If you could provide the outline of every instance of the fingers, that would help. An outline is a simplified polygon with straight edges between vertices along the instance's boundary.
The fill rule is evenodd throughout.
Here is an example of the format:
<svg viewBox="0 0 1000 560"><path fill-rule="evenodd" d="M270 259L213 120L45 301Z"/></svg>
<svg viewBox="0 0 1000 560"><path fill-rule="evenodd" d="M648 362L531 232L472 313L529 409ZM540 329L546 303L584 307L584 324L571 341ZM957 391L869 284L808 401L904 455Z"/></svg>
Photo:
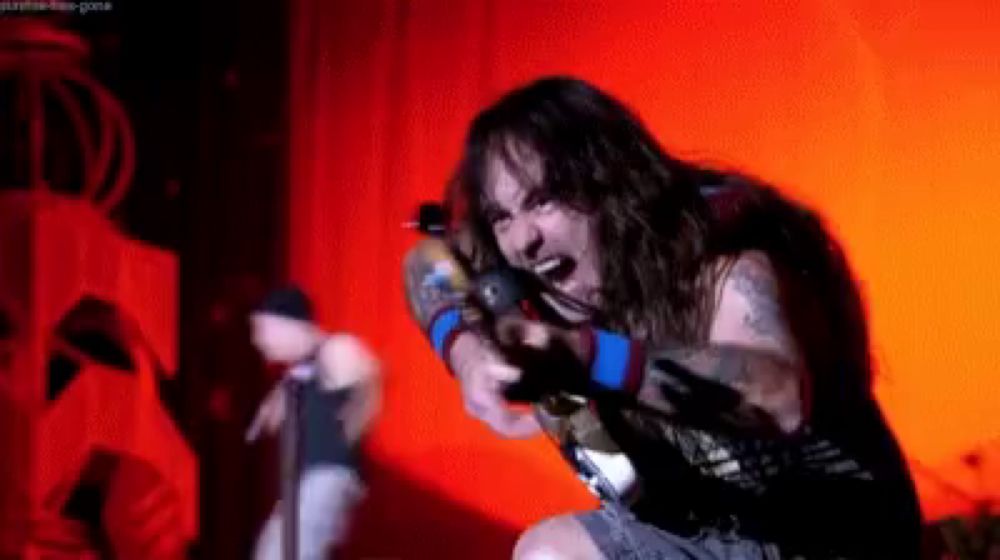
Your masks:
<svg viewBox="0 0 1000 560"><path fill-rule="evenodd" d="M259 413L258 415L247 429L244 436L247 443L251 443L257 440L264 433L274 433L277 428L278 424L271 419Z"/></svg>
<svg viewBox="0 0 1000 560"><path fill-rule="evenodd" d="M267 422L266 421L263 406L255 416L251 424L246 431L244 437L246 443L251 443L257 440L264 431L265 431Z"/></svg>
<svg viewBox="0 0 1000 560"><path fill-rule="evenodd" d="M500 385L483 382L476 385L471 386L465 391L464 400L467 412L479 419L484 421L497 416L499 412L504 410L505 406L500 395Z"/></svg>
<svg viewBox="0 0 1000 560"><path fill-rule="evenodd" d="M484 423L498 434L506 438L519 439L530 437L538 433L541 429L533 413L527 411L511 410L497 394L483 394L471 398L466 401L466 409L470 414Z"/></svg>
<svg viewBox="0 0 1000 560"><path fill-rule="evenodd" d="M497 341L501 346L512 346L521 344L524 337L523 331L525 330L529 321L520 317L507 315L498 318L495 325L495 333Z"/></svg>
<svg viewBox="0 0 1000 560"><path fill-rule="evenodd" d="M511 409L503 395L504 389L522 378L522 369L511 364L484 341L471 338L457 341L464 344L461 348L456 347L455 365L462 389L463 403L468 414L483 422L499 435L509 438L526 438L537 434L540 428L532 412ZM535 341L542 336L548 336L544 331L540 333L525 321L512 320L503 327L512 340L519 339L517 335L522 332L521 326L525 325L529 340Z"/></svg>
<svg viewBox="0 0 1000 560"><path fill-rule="evenodd" d="M499 383L511 383L517 381L521 376L521 369L506 362L504 358L484 341L470 335L469 337L461 337L457 340L453 361L459 377L464 385L468 385L470 389L477 385L484 385L494 390L498 390L496 386Z"/></svg>
<svg viewBox="0 0 1000 560"><path fill-rule="evenodd" d="M497 433L505 437L513 439L523 439L534 436L541 431L541 427L533 413L506 409L501 416L488 424Z"/></svg>
<svg viewBox="0 0 1000 560"><path fill-rule="evenodd" d="M264 425L269 433L275 433L280 427L284 418L284 411L283 407L277 407L267 412L269 413L265 416Z"/></svg>
<svg viewBox="0 0 1000 560"><path fill-rule="evenodd" d="M262 433L275 433L283 421L285 410L283 393L276 393L272 392L265 400L259 408L256 416L244 435L246 443L250 443L256 441Z"/></svg>
<svg viewBox="0 0 1000 560"><path fill-rule="evenodd" d="M493 431L506 438L526 438L536 435L540 429L534 414L528 411L511 409L506 400L502 395L502 391L506 384L494 379L483 377L481 382L470 386L466 392L464 400L466 410L470 415L487 424ZM514 380L520 377L520 370L503 365L503 370L515 370L508 378Z"/></svg>
<svg viewBox="0 0 1000 560"><path fill-rule="evenodd" d="M551 328L542 323L514 316L507 316L499 318L496 325L496 335L499 342L502 346L526 346L541 350L547 348L552 344L553 332Z"/></svg>
<svg viewBox="0 0 1000 560"><path fill-rule="evenodd" d="M490 384L494 390L498 390L497 385L512 383L518 381L521 377L522 373L519 368L500 362L495 362L482 365L483 370L484 380L493 381Z"/></svg>
<svg viewBox="0 0 1000 560"><path fill-rule="evenodd" d="M261 433L262 429L259 421L255 418L244 434L244 438L246 443L252 443L256 441L259 437Z"/></svg>

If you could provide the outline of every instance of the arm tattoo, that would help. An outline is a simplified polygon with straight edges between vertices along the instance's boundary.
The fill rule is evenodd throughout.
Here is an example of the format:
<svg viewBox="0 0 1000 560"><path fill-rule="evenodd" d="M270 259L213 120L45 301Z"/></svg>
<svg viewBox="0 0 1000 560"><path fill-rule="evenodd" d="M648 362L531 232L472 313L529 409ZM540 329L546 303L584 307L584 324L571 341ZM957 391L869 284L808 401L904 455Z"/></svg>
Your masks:
<svg viewBox="0 0 1000 560"><path fill-rule="evenodd" d="M723 292L735 296L727 313L737 313L739 335L729 334L735 341L727 343L710 343L700 346L679 345L648 352L645 373L637 397L640 403L678 419L716 426L751 428L768 432L793 431L801 423L803 397L801 393L801 381L806 374L797 351L797 346L785 320L778 283L768 263L748 254L738 259L729 271L724 281Z"/></svg>
<svg viewBox="0 0 1000 560"><path fill-rule="evenodd" d="M743 258L734 263L730 279L735 290L747 300L750 310L743 316L743 323L757 335L763 338L784 338L785 331L781 308L779 287L773 275L759 263L751 259Z"/></svg>
<svg viewBox="0 0 1000 560"><path fill-rule="evenodd" d="M447 247L439 241L427 240L414 247L405 256L403 266L405 294L412 315L421 327L426 329L433 318L443 308L461 304L467 291L467 280L458 263L451 257Z"/></svg>
<svg viewBox="0 0 1000 560"><path fill-rule="evenodd" d="M793 430L801 419L799 380L802 373L797 366L770 352L729 345L715 345L702 348L675 348L652 353L647 364L646 374L638 396L639 401L662 412L705 424L718 424L747 426L770 432L777 430Z"/></svg>
<svg viewBox="0 0 1000 560"><path fill-rule="evenodd" d="M685 348L660 352L654 355L652 362L666 361L703 380L730 387L742 392L752 390L768 393L779 391L794 367L781 358L769 352L731 345L714 345L699 349Z"/></svg>

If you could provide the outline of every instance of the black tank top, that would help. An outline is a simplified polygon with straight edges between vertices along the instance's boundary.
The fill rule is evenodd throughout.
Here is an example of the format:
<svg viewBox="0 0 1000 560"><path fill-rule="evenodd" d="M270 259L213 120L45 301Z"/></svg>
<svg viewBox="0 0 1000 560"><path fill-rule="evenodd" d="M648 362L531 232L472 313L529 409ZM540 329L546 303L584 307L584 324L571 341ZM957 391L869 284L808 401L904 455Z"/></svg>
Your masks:
<svg viewBox="0 0 1000 560"><path fill-rule="evenodd" d="M866 367L864 335L852 342L836 340L834 335L850 334L851 317L845 314L855 300L844 295L849 278L836 285L816 281L839 273L835 259L828 260L827 238L805 210L784 202L773 192L735 183L701 190L725 230L718 248L734 254L739 250L762 249L780 270L790 271L806 289L798 307L809 312L799 321L789 318L804 348L830 348L808 356L813 377L813 408L808 429L795 437L776 440L713 433L624 415L613 407L601 414L610 431L623 439L648 491L647 501L636 505L641 518L672 529L697 530L705 525L730 522L744 534L781 545L784 553L809 558L917 558L921 520L919 502L902 453L878 405L856 369ZM837 322L825 330L816 328L818 323ZM856 327L865 328L860 318Z"/></svg>
<svg viewBox="0 0 1000 560"><path fill-rule="evenodd" d="M298 381L299 387L299 462L300 470L321 465L337 465L357 469L358 465L355 446L348 442L340 415L353 390L351 387L335 390L328 390L323 388L318 380L319 375L312 375L308 380ZM318 368L318 364L314 361L299 366Z"/></svg>

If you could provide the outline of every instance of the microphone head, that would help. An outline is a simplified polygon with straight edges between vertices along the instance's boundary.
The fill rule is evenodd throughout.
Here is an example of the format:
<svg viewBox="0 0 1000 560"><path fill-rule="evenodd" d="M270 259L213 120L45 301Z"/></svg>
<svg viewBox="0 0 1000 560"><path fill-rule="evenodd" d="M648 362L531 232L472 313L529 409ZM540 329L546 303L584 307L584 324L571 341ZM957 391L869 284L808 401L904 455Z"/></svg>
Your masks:
<svg viewBox="0 0 1000 560"><path fill-rule="evenodd" d="M499 267L479 275L473 282L473 293L478 302L493 315L501 315L517 309L524 298L521 288L513 271L507 268Z"/></svg>
<svg viewBox="0 0 1000 560"><path fill-rule="evenodd" d="M443 205L436 203L423 203L418 208L413 219L405 224L406 227L417 230L427 235L436 236L442 236L447 230L448 214Z"/></svg>

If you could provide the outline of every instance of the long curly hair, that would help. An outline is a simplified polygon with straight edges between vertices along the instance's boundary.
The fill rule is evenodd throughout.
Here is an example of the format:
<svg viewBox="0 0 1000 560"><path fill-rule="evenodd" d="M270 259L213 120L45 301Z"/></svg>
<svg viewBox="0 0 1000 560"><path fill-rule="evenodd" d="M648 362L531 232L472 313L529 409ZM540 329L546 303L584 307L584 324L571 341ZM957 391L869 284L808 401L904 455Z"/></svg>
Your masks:
<svg viewBox="0 0 1000 560"><path fill-rule="evenodd" d="M741 174L708 168L670 156L629 108L594 86L573 77L546 77L509 92L479 114L470 125L462 156L449 185L451 205L461 207L481 263L495 263L503 261L484 211L491 163L499 157L523 185L545 189L559 202L595 216L600 247L601 303L596 322L654 343L663 341L704 342L714 310L717 283L739 252L755 248L767 253L780 272L800 288L782 292L789 309L810 309L809 317L791 319L793 329L801 326L813 333L816 313L826 316L823 331L812 338L821 347L840 347L836 361L848 360L863 384L869 379L868 340L863 307L846 260L815 214L779 195L773 188ZM823 350L816 363L830 369L829 352ZM706 189L719 189L726 195L717 197L706 195ZM819 299L819 304L806 305L797 300Z"/></svg>
<svg viewBox="0 0 1000 560"><path fill-rule="evenodd" d="M595 213L601 252L601 319L607 326L654 339L668 338L690 340L704 334L708 287L703 275L709 212L697 189L706 179L707 172L669 157L631 111L615 99L583 81L564 77L543 78L508 94L478 115L469 128L463 157L455 174L455 184L467 205L469 221L480 250L493 259L501 259L491 229L483 214L490 161L500 157L525 186L532 183L530 170L525 168L528 152L541 164L543 185L557 200L585 213Z"/></svg>

